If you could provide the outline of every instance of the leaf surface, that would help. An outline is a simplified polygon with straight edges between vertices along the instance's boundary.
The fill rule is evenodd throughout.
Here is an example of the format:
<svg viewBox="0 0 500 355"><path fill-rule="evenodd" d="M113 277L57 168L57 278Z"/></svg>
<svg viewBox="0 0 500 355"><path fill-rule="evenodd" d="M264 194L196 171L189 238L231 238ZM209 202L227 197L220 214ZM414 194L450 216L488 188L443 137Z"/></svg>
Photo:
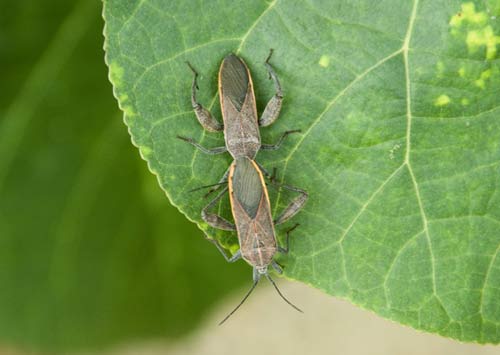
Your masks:
<svg viewBox="0 0 500 355"><path fill-rule="evenodd" d="M218 234L201 222L200 210L207 202L188 190L218 181L230 163L230 156L206 156L178 139L175 135L190 136L208 148L223 145L222 135L204 132L196 120L189 99L192 76L184 61L188 61L201 73L198 99L220 119L217 95L217 69L223 57L232 51L244 57L252 72L260 113L274 91L262 64L271 47L276 51L271 61L279 75L286 95L280 119L272 126L261 130L264 143L274 142L284 130L301 129L303 134L291 136L278 152L261 152L256 159L268 168L277 167L282 180L305 189L311 194L306 207L294 220L302 225L294 234L285 270L286 276L306 283L412 327L466 341L499 343L500 339L500 177L500 110L498 102L500 82L498 1L474 2L417 0L411 1L272 1L168 2L156 0L131 1L105 0L107 62L114 89L135 144L171 200L188 217L213 236ZM273 197L275 213L289 201L287 195L279 194ZM234 248L234 237L224 236L223 241Z"/></svg>

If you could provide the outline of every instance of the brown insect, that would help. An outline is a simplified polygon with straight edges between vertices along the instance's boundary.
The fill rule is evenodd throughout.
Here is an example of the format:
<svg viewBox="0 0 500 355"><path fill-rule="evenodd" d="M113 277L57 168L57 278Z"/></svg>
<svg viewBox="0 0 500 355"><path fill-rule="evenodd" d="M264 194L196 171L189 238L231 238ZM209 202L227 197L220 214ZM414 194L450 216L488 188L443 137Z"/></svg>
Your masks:
<svg viewBox="0 0 500 355"><path fill-rule="evenodd" d="M279 247L274 226L284 223L296 214L306 202L308 195L304 190L291 186L276 183L274 178L261 166L254 159L259 150L277 150L288 134L298 132L298 130L284 132L275 145L261 144L259 126L267 126L274 122L279 114L283 97L281 87L275 72L269 62L272 50L265 62L270 77L275 84L276 92L267 105L260 119L258 119L252 80L248 68L242 59L233 54L226 56L221 65L219 73L219 93L224 125L222 125L205 109L196 101L197 73L189 64L194 74L192 89L192 104L198 119L204 128L210 131L224 130L225 146L208 149L188 138L178 137L208 154L218 154L228 151L235 159L220 181L216 184L208 186L218 186L208 191L211 193L227 183L223 189L202 211L202 219L213 228L237 232L240 249L229 258L217 240L208 238L221 252L229 263L242 258L253 267L253 285L240 303L220 324L224 322L241 306L251 293L263 275L271 282L281 297L296 310L301 311L284 297L268 273L269 264L279 273L283 270L273 259L277 252L288 253L289 234L299 225L297 224L286 232L286 248ZM271 185L299 193L274 221L272 217L270 201L264 176L268 177ZM229 191L233 223L211 211L227 191Z"/></svg>

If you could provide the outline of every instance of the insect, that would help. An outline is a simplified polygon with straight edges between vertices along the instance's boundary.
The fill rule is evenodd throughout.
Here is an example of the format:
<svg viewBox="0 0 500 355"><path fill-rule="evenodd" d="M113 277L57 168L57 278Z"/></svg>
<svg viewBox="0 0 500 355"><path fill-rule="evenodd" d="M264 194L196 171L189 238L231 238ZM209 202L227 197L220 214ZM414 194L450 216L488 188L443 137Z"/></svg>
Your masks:
<svg viewBox="0 0 500 355"><path fill-rule="evenodd" d="M275 71L269 63L272 53L272 49L265 63L270 77L274 82L276 93L267 104L262 116L258 118L253 84L249 70L243 60L234 54L230 54L224 58L219 71L219 96L223 119L223 125L218 121L196 100L197 80L198 74L194 68L188 63L194 74L191 97L192 105L198 120L205 129L212 132L224 131L225 146L210 148L205 148L191 138L178 136L178 138L186 141L205 153L214 155L229 152L234 159L244 156L253 160L259 150L277 150L285 138L292 133L300 132L300 130L285 131L276 144L262 144L259 127L264 127L273 123L277 118L281 109L283 97L281 86Z"/></svg>
<svg viewBox="0 0 500 355"><path fill-rule="evenodd" d="M229 258L223 248L216 239L206 238L218 248L228 262L234 262L242 258L253 267L253 285L239 304L223 320L220 324L226 321L245 301L256 286L262 276L266 277L272 284L280 296L290 305L298 311L303 312L285 298L269 275L268 270L269 265L281 274L283 269L273 259L277 252L288 253L289 238L290 234L298 225L298 223L286 231L286 247L284 248L278 245L276 234L274 226L286 222L298 212L306 202L308 195L304 190L292 186L277 184L272 177L270 182L288 190L300 193L281 213L274 221L272 218L269 197L262 170L256 162L246 157L242 157L234 160L229 169L228 184L202 211L202 217L210 225L215 228L237 232L240 249ZM229 193L234 224L211 211L228 190Z"/></svg>
<svg viewBox="0 0 500 355"><path fill-rule="evenodd" d="M207 149L190 138L177 136L207 154L217 154L229 152L234 159L231 165L218 183L203 187L213 187L207 195L227 184L223 189L202 211L202 219L213 228L237 232L240 249L229 258L217 240L208 238L220 251L228 262L233 262L242 258L253 267L253 285L239 304L220 324L226 321L247 299L263 275L271 282L281 297L295 309L300 310L284 297L268 273L269 264L279 273L283 270L273 259L277 252L288 253L289 234L299 225L290 228L286 233L286 248L278 246L274 226L285 222L295 215L303 206L309 195L303 190L292 186L276 183L275 179L262 167L254 159L259 150L277 150L288 135L300 131L294 130L284 132L276 144L261 144L259 127L271 125L277 118L281 108L283 96L281 86L277 76L269 61L272 54L272 49L265 63L269 76L273 80L276 92L267 105L260 119L258 118L252 81L249 70L243 60L234 54L230 54L224 58L219 71L219 95L224 125L220 124L196 99L197 82L198 72L188 63L194 74L191 97L192 105L198 120L203 127L209 131L224 131L225 146ZM270 180L271 185L299 193L283 211L277 219L272 219L270 202L264 175ZM234 223L211 211L228 190Z"/></svg>

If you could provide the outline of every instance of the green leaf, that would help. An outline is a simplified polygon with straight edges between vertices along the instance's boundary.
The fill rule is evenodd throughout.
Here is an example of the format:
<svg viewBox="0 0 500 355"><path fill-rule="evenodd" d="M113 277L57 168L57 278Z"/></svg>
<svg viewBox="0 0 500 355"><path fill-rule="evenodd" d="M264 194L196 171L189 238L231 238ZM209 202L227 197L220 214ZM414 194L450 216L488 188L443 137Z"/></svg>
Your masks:
<svg viewBox="0 0 500 355"><path fill-rule="evenodd" d="M229 291L248 281L251 272L243 265L230 268L202 237L196 227L171 206L152 175L145 168L123 127L122 114L116 106L103 58L101 4L96 1L47 0L5 3L1 10L10 16L2 16L0 55L0 229L0 347L10 344L16 347L44 350L52 355L55 350L93 348L149 337L176 337L192 330L213 304Z"/></svg>
<svg viewBox="0 0 500 355"><path fill-rule="evenodd" d="M218 181L230 163L230 156L205 156L175 136L189 136L208 147L223 145L222 134L207 134L197 122L190 105L191 74L184 61L189 60L201 74L199 98L217 117L221 117L217 101L217 69L223 57L232 50L244 58L252 72L260 112L274 91L263 64L270 48L276 50L272 60L285 90L285 100L280 119L272 127L262 129L263 142L274 142L284 130L300 128L303 134L290 137L279 152L261 152L256 159L268 168L277 167L283 181L306 189L311 196L305 209L293 220L302 226L295 232L285 270L286 276L306 283L408 326L465 341L499 343L500 337L500 109L498 105L500 81L498 1L476 2L422 0L406 1L230 1L208 2L144 0L134 1L105 0L107 62L115 92L134 142L171 200L190 219L214 236L200 218L200 211L206 202L189 189ZM285 205L288 196L278 195L272 201L277 210ZM234 237L223 240L234 247Z"/></svg>

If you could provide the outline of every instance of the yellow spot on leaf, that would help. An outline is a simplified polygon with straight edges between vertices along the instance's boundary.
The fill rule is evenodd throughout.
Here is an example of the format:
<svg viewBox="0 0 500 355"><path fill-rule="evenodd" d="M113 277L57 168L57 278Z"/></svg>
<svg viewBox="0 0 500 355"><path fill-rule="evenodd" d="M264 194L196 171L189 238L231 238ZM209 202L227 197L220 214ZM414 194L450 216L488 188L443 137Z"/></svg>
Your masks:
<svg viewBox="0 0 500 355"><path fill-rule="evenodd" d="M497 50L496 46L500 43L500 36L495 35L491 26L486 26L484 29L468 31L466 41L470 54L478 51L480 47L485 46L486 48L486 59L495 59Z"/></svg>
<svg viewBox="0 0 500 355"><path fill-rule="evenodd" d="M464 106L466 106L470 103L468 98L462 98L461 100L461 104Z"/></svg>
<svg viewBox="0 0 500 355"><path fill-rule="evenodd" d="M461 67L458 71L459 76L463 78L464 76L465 78L465 67Z"/></svg>
<svg viewBox="0 0 500 355"><path fill-rule="evenodd" d="M480 78L485 80L490 78L492 74L492 70L490 69L486 69L488 70L485 70L481 73Z"/></svg>
<svg viewBox="0 0 500 355"><path fill-rule="evenodd" d="M326 55L322 55L320 58L318 63L320 66L325 68L329 66L330 62L330 58Z"/></svg>
<svg viewBox="0 0 500 355"><path fill-rule="evenodd" d="M491 69L489 69L482 72L479 79L475 80L475 85L482 89L485 89L487 79L489 79L490 78L492 73Z"/></svg>
<svg viewBox="0 0 500 355"><path fill-rule="evenodd" d="M475 12L475 4L471 2L461 4L461 11L453 16L450 21L450 25L453 27L457 27L461 26L463 22L467 22L472 24L483 25L487 22L487 14L484 12Z"/></svg>
<svg viewBox="0 0 500 355"><path fill-rule="evenodd" d="M434 105L439 107L448 105L451 101L450 97L447 95L443 95L445 94L441 95L435 100Z"/></svg>
<svg viewBox="0 0 500 355"><path fill-rule="evenodd" d="M130 118L136 115L136 113L134 109L131 105L120 105L120 107L122 110L126 115L126 116Z"/></svg>
<svg viewBox="0 0 500 355"><path fill-rule="evenodd" d="M150 147L146 146L140 146L139 149L140 151L142 156L145 157L149 156L152 152L152 149Z"/></svg>
<svg viewBox="0 0 500 355"><path fill-rule="evenodd" d="M124 69L118 63L114 62L112 62L109 66L110 75L110 79L113 85L118 88L122 85L123 81Z"/></svg>
<svg viewBox="0 0 500 355"><path fill-rule="evenodd" d="M124 68L116 62L112 62L109 66L109 76L112 83L117 90L123 85ZM128 117L132 117L136 115L134 108L128 103L129 99L128 95L123 93L117 94L119 105L122 110Z"/></svg>
<svg viewBox="0 0 500 355"><path fill-rule="evenodd" d="M478 87L482 89L486 88L485 87L485 81L481 79L477 79L479 80L475 80L474 84Z"/></svg>
<svg viewBox="0 0 500 355"><path fill-rule="evenodd" d="M118 94L118 97L119 105L122 110L128 117L132 117L136 115L136 113L133 107L129 102L128 104L129 97L127 94L121 93L122 94Z"/></svg>

